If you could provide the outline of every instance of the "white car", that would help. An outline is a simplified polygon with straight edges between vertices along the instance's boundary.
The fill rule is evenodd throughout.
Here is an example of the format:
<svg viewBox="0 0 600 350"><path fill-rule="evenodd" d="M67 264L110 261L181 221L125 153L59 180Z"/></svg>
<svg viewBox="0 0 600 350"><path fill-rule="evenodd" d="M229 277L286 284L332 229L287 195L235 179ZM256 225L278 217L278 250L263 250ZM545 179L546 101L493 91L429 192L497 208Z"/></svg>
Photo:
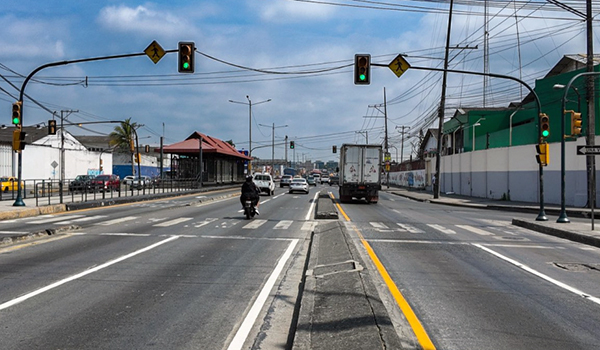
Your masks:
<svg viewBox="0 0 600 350"><path fill-rule="evenodd" d="M275 184L270 174L269 174L263 173L265 174L254 174L253 180L254 182L260 190L261 192L265 192L266 194L270 196L274 194L275 186Z"/></svg>
<svg viewBox="0 0 600 350"><path fill-rule="evenodd" d="M122 184L127 185L131 185L133 181L136 177L132 175L127 175L129 176L125 176L122 181Z"/></svg>
<svg viewBox="0 0 600 350"><path fill-rule="evenodd" d="M289 191L289 193L292 193L296 191L305 192L307 195L309 192L309 186L307 181L303 178L294 178L290 184Z"/></svg>
<svg viewBox="0 0 600 350"><path fill-rule="evenodd" d="M134 178L131 184L132 188L140 189L147 188L151 188L152 186L152 181L150 177L148 176L143 176L142 174L142 176Z"/></svg>
<svg viewBox="0 0 600 350"><path fill-rule="evenodd" d="M328 175L327 175L322 175L320 179L321 184L327 183L328 185L330 181L330 179Z"/></svg>

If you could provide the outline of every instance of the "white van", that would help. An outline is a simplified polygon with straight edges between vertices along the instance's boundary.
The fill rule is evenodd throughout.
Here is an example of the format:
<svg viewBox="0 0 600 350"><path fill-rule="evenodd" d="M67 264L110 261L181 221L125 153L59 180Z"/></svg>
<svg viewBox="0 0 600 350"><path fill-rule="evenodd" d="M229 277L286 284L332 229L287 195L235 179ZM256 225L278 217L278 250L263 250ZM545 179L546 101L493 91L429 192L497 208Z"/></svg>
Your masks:
<svg viewBox="0 0 600 350"><path fill-rule="evenodd" d="M270 196L274 194L275 184L270 174L264 173L265 174L256 173L258 174L254 174L253 180L256 185L258 186L261 191L266 193Z"/></svg>

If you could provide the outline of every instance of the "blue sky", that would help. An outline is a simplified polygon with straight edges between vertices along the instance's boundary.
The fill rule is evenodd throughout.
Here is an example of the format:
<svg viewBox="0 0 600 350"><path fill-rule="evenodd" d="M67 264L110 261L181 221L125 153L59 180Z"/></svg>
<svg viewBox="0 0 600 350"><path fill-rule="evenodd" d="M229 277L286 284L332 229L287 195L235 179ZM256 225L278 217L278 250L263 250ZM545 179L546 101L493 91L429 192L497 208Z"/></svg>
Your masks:
<svg viewBox="0 0 600 350"><path fill-rule="evenodd" d="M413 70L398 78L387 68L373 67L370 86L354 86L352 68L354 53L371 53L374 63L387 64L399 53L406 53L410 64L440 68L447 27L447 4L442 2L388 1L390 10L355 7L366 3L353 0L332 0L343 7L293 0L135 1L5 0L0 15L0 65L0 75L20 88L24 77L43 64L66 60L141 52L155 39L165 50L176 49L178 41L194 41L197 49L195 75L177 74L176 53L168 54L156 65L146 56L52 67L37 73L24 92L51 111L79 110L67 116L70 123L131 119L144 126L139 129L140 143L157 145L164 129L165 144L179 142L196 130L224 140L232 140L239 149L248 147L249 129L248 106L228 101L247 102L246 95L253 101L252 142L254 156L271 159L272 125L275 129L275 143L281 144L285 136L296 142L295 159L335 160L331 147L347 142L364 142L367 135L370 143L382 143L384 125L383 106L369 107L383 103L384 87L388 103L388 129L391 145L400 148L400 126L410 127L404 150L405 159L413 150L419 131L436 125L432 118L441 93L440 74ZM513 16L514 7L523 6L524 1L517 1L508 8L490 8L490 72L520 76L530 84L542 77L564 54L585 53L584 25L572 14L545 6L545 11L524 7ZM452 67L456 69L483 71L482 1L458 1L450 44L478 49L452 50ZM448 87L449 107L482 105L481 78L451 76ZM488 100L496 107L520 100L519 87L511 83L492 81ZM24 125L43 123L52 118L52 114L25 97ZM0 109L7 111L5 124L9 124L9 111L17 91L4 80L0 80ZM110 124L95 124L84 129L69 126L70 133L91 135L108 134L115 126ZM279 144L275 150L275 158L284 158L284 146ZM521 43L520 59L516 44ZM258 72L239 67L267 71ZM533 1L541 6L545 1Z"/></svg>

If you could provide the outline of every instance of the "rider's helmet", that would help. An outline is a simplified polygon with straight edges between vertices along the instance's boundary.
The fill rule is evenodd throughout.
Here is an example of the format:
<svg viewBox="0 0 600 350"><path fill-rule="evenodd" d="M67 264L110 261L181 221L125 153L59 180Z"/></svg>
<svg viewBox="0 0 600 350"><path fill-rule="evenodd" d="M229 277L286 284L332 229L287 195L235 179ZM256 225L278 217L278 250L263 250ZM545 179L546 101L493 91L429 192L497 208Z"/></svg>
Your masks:
<svg viewBox="0 0 600 350"><path fill-rule="evenodd" d="M248 175L246 178L246 182L252 182L253 178L252 175Z"/></svg>

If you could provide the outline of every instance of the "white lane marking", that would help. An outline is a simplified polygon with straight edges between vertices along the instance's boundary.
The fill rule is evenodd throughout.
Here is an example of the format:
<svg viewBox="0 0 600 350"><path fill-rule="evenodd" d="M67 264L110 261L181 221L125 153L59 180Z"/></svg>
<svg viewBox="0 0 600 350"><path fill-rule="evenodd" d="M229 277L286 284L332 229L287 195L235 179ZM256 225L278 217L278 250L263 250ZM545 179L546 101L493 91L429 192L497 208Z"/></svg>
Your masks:
<svg viewBox="0 0 600 350"><path fill-rule="evenodd" d="M417 228L413 226L405 224L399 223L397 223L398 226L407 231L411 233L424 233L424 231Z"/></svg>
<svg viewBox="0 0 600 350"><path fill-rule="evenodd" d="M472 245L481 249L519 268L553 284L568 291L593 302L600 305L600 298L595 297L580 290L550 277L519 262L501 254L480 244L473 243Z"/></svg>
<svg viewBox="0 0 600 350"><path fill-rule="evenodd" d="M0 231L0 234L21 234L21 233L25 234L26 233L30 233L26 231Z"/></svg>
<svg viewBox="0 0 600 350"><path fill-rule="evenodd" d="M44 218L40 220L27 221L27 224L39 224L52 223L52 222L68 220L82 217L83 215L65 215L67 216L51 217Z"/></svg>
<svg viewBox="0 0 600 350"><path fill-rule="evenodd" d="M281 220L280 222L275 225L273 229L288 229L291 225L294 222L291 220Z"/></svg>
<svg viewBox="0 0 600 350"><path fill-rule="evenodd" d="M73 222L83 222L90 221L98 219L101 219L107 217L104 215L95 215L97 216L92 216L69 220L58 222L55 224L69 224Z"/></svg>
<svg viewBox="0 0 600 350"><path fill-rule="evenodd" d="M492 233L487 231L468 225L457 225L455 226L477 234L480 235L484 236L495 235Z"/></svg>
<svg viewBox="0 0 600 350"><path fill-rule="evenodd" d="M179 218L168 221L153 225L155 227L166 227L174 225L191 220L194 218L182 217L180 218Z"/></svg>
<svg viewBox="0 0 600 350"><path fill-rule="evenodd" d="M104 236L119 236L144 237L149 237L152 235L150 234L146 234L128 233L120 233L117 232L113 233L102 233L99 235Z"/></svg>
<svg viewBox="0 0 600 350"><path fill-rule="evenodd" d="M320 191L316 192L312 202L305 217L305 221L306 221L310 220L311 216L311 214L313 211L315 207L317 201L319 197Z"/></svg>
<svg viewBox="0 0 600 350"><path fill-rule="evenodd" d="M440 225L434 224L427 224L427 226L446 234L456 234L456 232L454 230L446 228Z"/></svg>
<svg viewBox="0 0 600 350"><path fill-rule="evenodd" d="M198 228L211 223L212 222L213 222L219 219L217 218L207 218L203 221L198 223L199 224L194 225L194 227Z"/></svg>
<svg viewBox="0 0 600 350"><path fill-rule="evenodd" d="M301 228L301 231L312 231L317 226L317 222L315 221L308 221L304 222Z"/></svg>
<svg viewBox="0 0 600 350"><path fill-rule="evenodd" d="M241 228L245 229L256 229L268 221L266 220L253 220L253 221L246 225Z"/></svg>
<svg viewBox="0 0 600 350"><path fill-rule="evenodd" d="M47 286L26 294L7 302L0 304L0 310L8 308L31 298L67 283L103 269L112 265L153 249L159 246L179 238L178 236L173 236L149 246L120 257L77 274L55 282Z"/></svg>
<svg viewBox="0 0 600 350"><path fill-rule="evenodd" d="M275 268L262 289L245 318L229 346L227 350L238 350L242 348L253 326L274 285L288 260L291 256L293 251L299 240L295 238L290 244L280 259Z"/></svg>
<svg viewBox="0 0 600 350"><path fill-rule="evenodd" d="M378 229L389 229L389 227L384 224L380 222L370 222L370 225L375 228Z"/></svg>
<svg viewBox="0 0 600 350"><path fill-rule="evenodd" d="M133 220L137 219L139 217L128 216L130 217L125 217L107 221L101 223L97 223L96 225L107 226Z"/></svg>

